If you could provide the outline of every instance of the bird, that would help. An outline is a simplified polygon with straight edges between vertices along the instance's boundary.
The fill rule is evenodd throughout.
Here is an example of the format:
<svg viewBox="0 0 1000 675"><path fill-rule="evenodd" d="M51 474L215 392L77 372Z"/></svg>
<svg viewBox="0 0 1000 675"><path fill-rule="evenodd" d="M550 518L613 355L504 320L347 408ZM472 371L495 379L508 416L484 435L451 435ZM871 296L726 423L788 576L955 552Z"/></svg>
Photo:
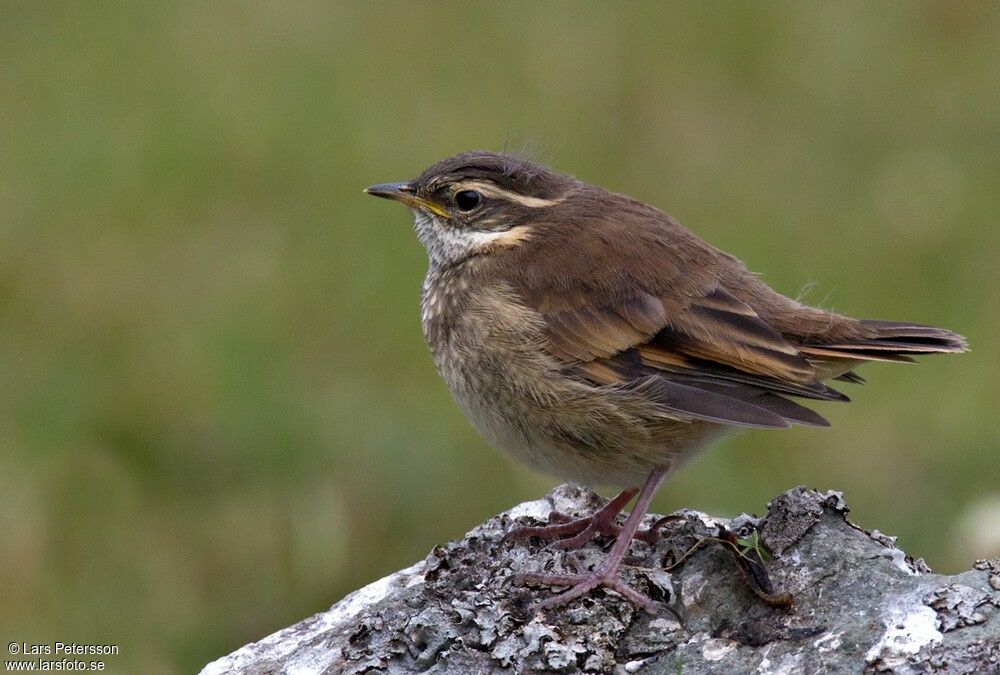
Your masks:
<svg viewBox="0 0 1000 675"><path fill-rule="evenodd" d="M602 587L655 614L660 604L619 578L621 563L659 486L673 469L723 436L747 428L779 429L795 425L828 426L828 421L801 401L848 401L830 382L864 383L855 370L869 361L911 362L916 355L966 352L966 339L952 331L915 323L857 319L801 303L772 289L738 259L713 247L658 208L553 170L518 155L469 150L438 161L412 180L371 185L365 193L405 204L413 213L413 230L427 252L428 268L421 294L421 328L437 370L471 423L492 446L539 471L591 486L615 486L622 491L592 515L513 530L508 537L552 539L563 548L579 547L598 535L615 536L613 545L598 566L571 574L530 573L521 576L525 583L565 589L533 604L532 612L562 605ZM633 497L636 501L621 526L616 520Z"/></svg>

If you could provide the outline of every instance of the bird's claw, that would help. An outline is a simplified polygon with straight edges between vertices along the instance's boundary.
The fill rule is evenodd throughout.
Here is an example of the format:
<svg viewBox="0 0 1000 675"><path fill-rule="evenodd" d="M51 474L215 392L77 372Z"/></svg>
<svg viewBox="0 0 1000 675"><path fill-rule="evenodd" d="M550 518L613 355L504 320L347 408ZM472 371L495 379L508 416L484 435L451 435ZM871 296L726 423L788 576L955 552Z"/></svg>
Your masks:
<svg viewBox="0 0 1000 675"><path fill-rule="evenodd" d="M658 602L631 587L625 582L618 578L614 569L599 569L594 571L571 574L537 573L523 573L518 578L522 583L538 585L569 586L568 590L532 604L529 608L529 613L533 615L542 609L560 606L586 594L599 587L604 587L622 596L635 605L640 607L652 614L658 614L663 607L663 603Z"/></svg>

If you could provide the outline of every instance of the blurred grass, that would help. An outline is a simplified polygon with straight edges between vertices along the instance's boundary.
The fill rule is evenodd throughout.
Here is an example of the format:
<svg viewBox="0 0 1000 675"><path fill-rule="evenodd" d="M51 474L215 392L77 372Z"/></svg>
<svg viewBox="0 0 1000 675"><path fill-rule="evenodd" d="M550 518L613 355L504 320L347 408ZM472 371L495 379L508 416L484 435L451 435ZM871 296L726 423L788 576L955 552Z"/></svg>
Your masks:
<svg viewBox="0 0 1000 675"><path fill-rule="evenodd" d="M360 194L368 183L412 177L431 162L460 149L538 146L538 157L580 177L658 204L713 243L738 255L786 294L815 283L806 300L864 317L921 321L955 328L970 337L973 353L910 367L871 366L851 405L825 407L834 429L745 434L720 445L671 479L655 506L662 511L686 505L723 514L762 510L767 498L797 483L843 489L858 521L899 536L905 549L947 572L966 567L982 549L983 504L997 504L998 390L1000 103L1000 13L994 3L767 4L443 3L261 3L3 3L0 15L0 634L17 641L112 642L122 647L108 666L119 672L183 672L331 604L350 590L425 555L429 548L517 501L538 496L555 481L516 467L484 446L454 407L425 353L418 327L418 293L425 262L404 211Z"/></svg>

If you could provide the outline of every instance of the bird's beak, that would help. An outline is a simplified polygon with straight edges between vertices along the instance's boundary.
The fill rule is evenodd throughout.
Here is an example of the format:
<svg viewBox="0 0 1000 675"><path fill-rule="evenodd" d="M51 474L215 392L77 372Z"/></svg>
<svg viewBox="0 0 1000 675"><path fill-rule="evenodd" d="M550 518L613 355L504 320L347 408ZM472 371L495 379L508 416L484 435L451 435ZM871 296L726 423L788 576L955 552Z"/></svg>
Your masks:
<svg viewBox="0 0 1000 675"><path fill-rule="evenodd" d="M439 205L417 196L414 186L407 182L399 182L395 183L386 183L378 184L365 188L364 192L370 195L400 202L410 207L423 209L443 218L449 218L447 211Z"/></svg>

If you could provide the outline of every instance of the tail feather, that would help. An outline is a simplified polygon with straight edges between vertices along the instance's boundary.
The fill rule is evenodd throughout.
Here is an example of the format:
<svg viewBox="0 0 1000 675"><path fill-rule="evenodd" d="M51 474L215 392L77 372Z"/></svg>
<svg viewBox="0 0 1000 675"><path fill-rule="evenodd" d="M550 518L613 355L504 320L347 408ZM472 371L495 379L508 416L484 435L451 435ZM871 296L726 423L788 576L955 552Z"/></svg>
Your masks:
<svg viewBox="0 0 1000 675"><path fill-rule="evenodd" d="M911 354L916 355L934 353L959 353L967 350L967 343L963 337L949 330L917 324L901 323L883 321L863 320L860 324L869 331L867 337L847 342L820 343L820 342L803 345L803 353L819 356L854 358L866 360L880 360L903 361L912 360L904 355Z"/></svg>
<svg viewBox="0 0 1000 675"><path fill-rule="evenodd" d="M925 353L959 353L967 350L967 343L964 337L946 329L917 324L870 320L862 320L862 325L874 331L875 338L866 342L884 345L890 345L900 352Z"/></svg>
<svg viewBox="0 0 1000 675"><path fill-rule="evenodd" d="M895 340L872 339L848 343L823 344L820 348L825 349L856 351L881 351L897 353L912 353L916 354L931 353L943 353L961 351L953 348L949 345L934 344L921 342L907 342Z"/></svg>
<svg viewBox="0 0 1000 675"><path fill-rule="evenodd" d="M906 355L887 351L871 350L866 351L846 349L842 344L824 345L818 347L807 345L800 348L800 352L810 357L816 357L820 359L835 360L880 361L910 363L915 363L914 359Z"/></svg>

